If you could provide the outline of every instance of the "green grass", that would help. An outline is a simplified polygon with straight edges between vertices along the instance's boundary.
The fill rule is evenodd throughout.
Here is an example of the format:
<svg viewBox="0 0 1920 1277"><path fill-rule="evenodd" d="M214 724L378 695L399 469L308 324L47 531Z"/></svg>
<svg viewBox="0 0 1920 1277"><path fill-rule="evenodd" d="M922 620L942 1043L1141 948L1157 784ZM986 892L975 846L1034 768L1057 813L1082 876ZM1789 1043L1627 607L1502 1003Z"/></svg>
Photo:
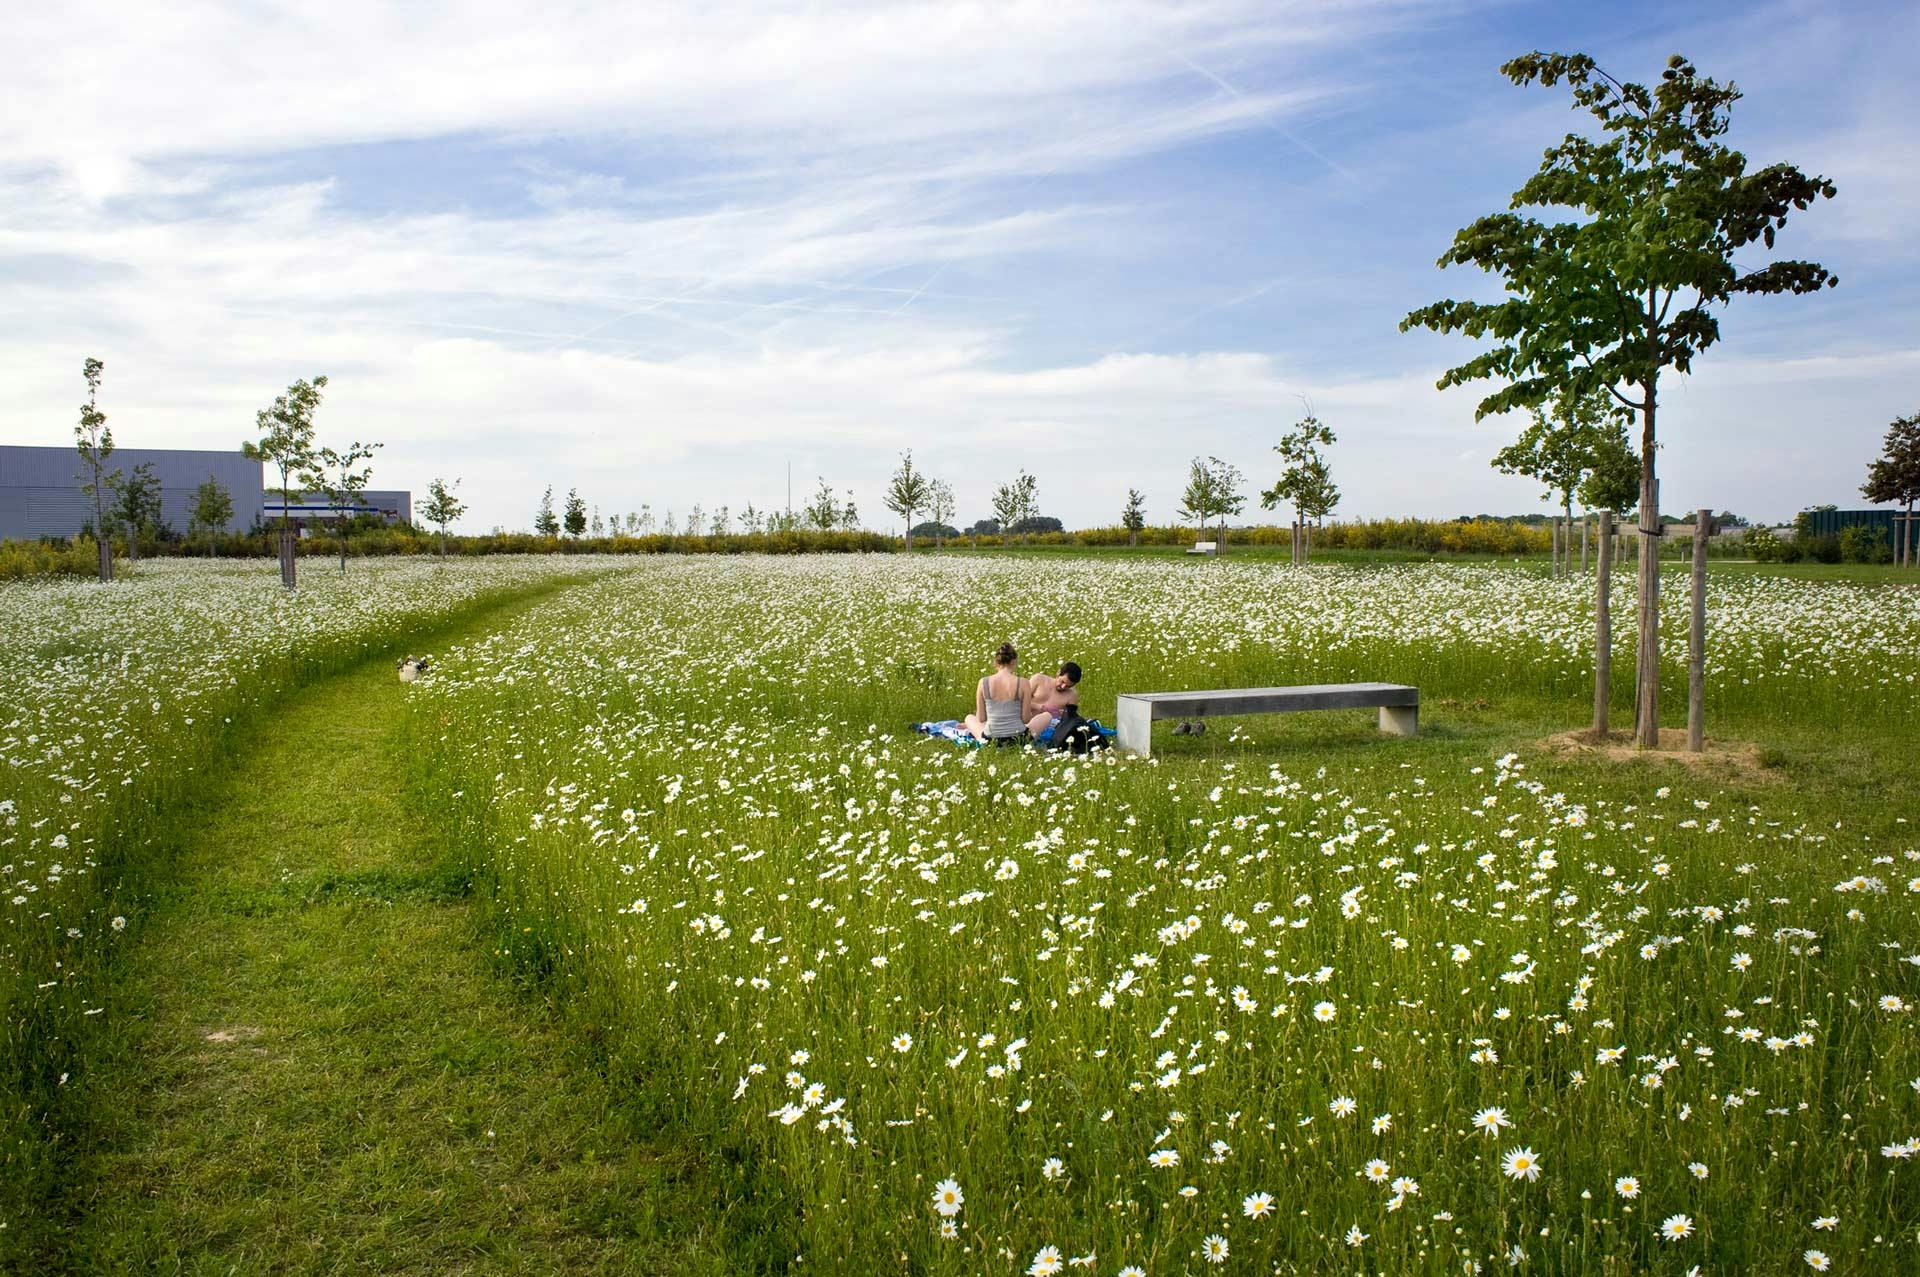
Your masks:
<svg viewBox="0 0 1920 1277"><path fill-rule="evenodd" d="M706 1174L699 1150L635 1126L633 1094L609 1085L590 1044L562 1032L539 997L502 980L481 955L464 870L446 858L435 808L412 793L400 686L384 656L306 690L230 743L224 766L194 790L169 822L178 840L133 927L139 936L109 1007L119 1028L75 1095L91 1119L38 1248L38 1270L71 1272L720 1272L712 1215L685 1207Z"/></svg>

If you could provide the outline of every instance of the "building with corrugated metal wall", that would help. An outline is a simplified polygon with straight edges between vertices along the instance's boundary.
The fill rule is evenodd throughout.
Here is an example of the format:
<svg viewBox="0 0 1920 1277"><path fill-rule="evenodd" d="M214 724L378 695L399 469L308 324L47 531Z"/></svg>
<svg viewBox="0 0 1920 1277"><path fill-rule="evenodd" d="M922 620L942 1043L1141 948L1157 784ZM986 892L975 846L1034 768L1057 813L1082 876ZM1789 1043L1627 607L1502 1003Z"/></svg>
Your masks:
<svg viewBox="0 0 1920 1277"><path fill-rule="evenodd" d="M84 465L75 448L0 445L0 540L75 536L91 525L94 515L91 501L81 490L78 476ZM181 533L188 531L195 491L211 476L227 489L234 509L227 531L247 531L260 519L265 504L261 463L234 451L119 448L108 457L104 469L129 475L137 465L150 463L161 490L161 521Z"/></svg>
<svg viewBox="0 0 1920 1277"><path fill-rule="evenodd" d="M1904 526L1907 522L1902 511L1900 521L1896 522L1896 512L1891 509L1806 511L1810 536L1836 535L1848 527L1863 525L1877 530L1886 545L1897 548L1897 535L1905 531L1911 553L1920 553L1920 519L1916 519L1911 526Z"/></svg>

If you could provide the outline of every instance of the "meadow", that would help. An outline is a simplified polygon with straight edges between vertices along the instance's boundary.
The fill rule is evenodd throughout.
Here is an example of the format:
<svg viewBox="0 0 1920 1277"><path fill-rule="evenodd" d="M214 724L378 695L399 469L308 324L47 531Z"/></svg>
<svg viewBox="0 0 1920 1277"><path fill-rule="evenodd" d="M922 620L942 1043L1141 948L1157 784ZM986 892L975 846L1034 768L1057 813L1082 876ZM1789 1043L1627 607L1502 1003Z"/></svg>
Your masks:
<svg viewBox="0 0 1920 1277"><path fill-rule="evenodd" d="M424 800L443 804L445 849L469 867L502 971L556 999L607 1075L716 1168L714 1216L742 1270L1161 1273L1227 1271L1786 1271L1911 1266L1920 1222L1920 1054L1911 1007L1920 996L1920 865L1909 732L1920 704L1920 592L1718 571L1711 590L1710 732L1763 745L1756 770L1582 761L1534 748L1543 735L1584 722L1590 683L1591 583L1485 566L1316 567L1013 556L837 560L656 560L552 596L496 632L452 650L408 699ZM1013 639L1029 672L1079 659L1090 713L1109 716L1115 692L1367 678L1421 686L1423 735L1386 741L1358 714L1259 719L1158 743L1152 760L959 749L914 735L910 722L964 712L991 646ZM1665 594L1674 657L1685 649L1679 577ZM1631 582L1621 579L1615 616L1631 618Z"/></svg>
<svg viewBox="0 0 1920 1277"><path fill-rule="evenodd" d="M356 663L452 616L578 576L584 565L501 558L447 571L434 563L396 560L357 565L347 576L311 568L291 595L259 563L150 562L111 587L69 580L0 584L0 870L6 881L0 904L0 1195L0 1223L14 1224L52 1171L70 1107L85 1088L89 1042L112 1024L106 1015L116 964L139 935L143 899L166 869L150 852L165 841L170 810L201 768L217 760L233 728L321 673Z"/></svg>

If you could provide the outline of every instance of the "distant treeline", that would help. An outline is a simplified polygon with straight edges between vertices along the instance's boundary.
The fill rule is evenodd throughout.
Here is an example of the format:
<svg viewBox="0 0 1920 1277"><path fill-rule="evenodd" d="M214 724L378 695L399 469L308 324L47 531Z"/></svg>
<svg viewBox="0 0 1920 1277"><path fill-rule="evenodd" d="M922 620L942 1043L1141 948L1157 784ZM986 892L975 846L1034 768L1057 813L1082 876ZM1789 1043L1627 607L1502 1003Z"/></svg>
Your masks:
<svg viewBox="0 0 1920 1277"><path fill-rule="evenodd" d="M403 525L360 531L343 538L347 557L438 555L467 556L510 554L776 554L888 553L899 548L896 539L868 531L786 530L770 533L686 536L664 534L570 537L510 532L445 537ZM0 580L59 575L93 575L97 566L97 542L88 535L67 540L0 541ZM210 557L226 559L275 558L275 532L263 531L140 542L139 557ZM343 539L322 532L299 540L297 552L303 557L339 557ZM127 557L124 537L115 537L115 558Z"/></svg>
<svg viewBox="0 0 1920 1277"><path fill-rule="evenodd" d="M447 536L443 546L448 555L539 554L744 554L886 553L900 550L900 538L867 531L793 530L747 534L558 536L513 532ZM1523 518L1480 517L1444 520L1405 518L1327 523L1311 531L1314 550L1390 551L1443 556L1531 556L1551 553L1551 533L1545 523ZM961 549L1025 545L1109 547L1191 545L1197 536L1190 526L1144 527L1136 534L1121 526L1007 533L972 531L962 533L925 524L915 527L916 546L927 550L944 543ZM0 542L0 580L39 576L92 574L97 563L94 540L83 535L70 541ZM272 530L251 533L141 539L140 557L272 558L275 553ZM401 525L356 529L343 540L350 557L439 554L442 538L428 531ZM1290 529L1276 526L1228 528L1228 546L1286 546ZM318 532L298 542L302 557L339 556L342 538ZM1743 552L1738 541L1727 537L1716 542L1716 555ZM125 537L115 537L116 557L125 557Z"/></svg>

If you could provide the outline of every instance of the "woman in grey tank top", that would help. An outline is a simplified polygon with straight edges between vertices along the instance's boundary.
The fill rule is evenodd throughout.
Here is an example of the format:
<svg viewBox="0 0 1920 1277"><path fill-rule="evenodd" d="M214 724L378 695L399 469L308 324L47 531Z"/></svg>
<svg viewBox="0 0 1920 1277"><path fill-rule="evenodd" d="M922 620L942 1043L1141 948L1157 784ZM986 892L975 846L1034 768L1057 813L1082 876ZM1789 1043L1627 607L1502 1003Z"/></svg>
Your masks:
<svg viewBox="0 0 1920 1277"><path fill-rule="evenodd" d="M1017 653L1012 644L1003 642L995 654L996 671L977 683L975 712L965 719L963 727L979 741L1011 739L1022 735L1026 732L1028 685L1017 673Z"/></svg>

